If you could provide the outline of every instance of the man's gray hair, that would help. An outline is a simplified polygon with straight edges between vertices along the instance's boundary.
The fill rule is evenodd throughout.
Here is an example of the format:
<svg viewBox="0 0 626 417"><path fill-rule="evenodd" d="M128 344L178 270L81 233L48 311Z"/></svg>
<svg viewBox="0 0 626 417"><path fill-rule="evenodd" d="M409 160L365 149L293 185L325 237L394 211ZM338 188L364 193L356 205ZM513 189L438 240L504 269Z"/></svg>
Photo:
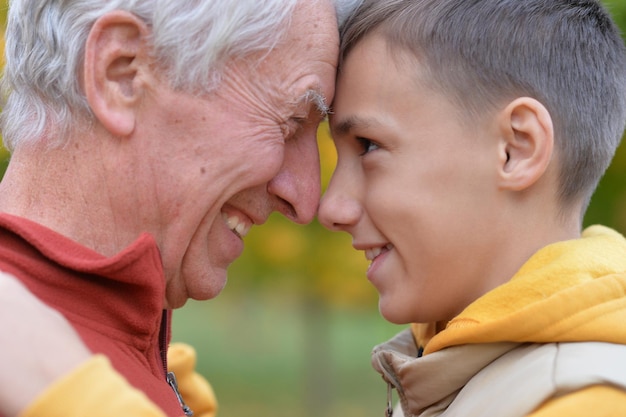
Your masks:
<svg viewBox="0 0 626 417"><path fill-rule="evenodd" d="M322 1L316 0L122 0L11 0L9 11L5 45L6 63L2 84L3 110L0 119L4 142L9 149L14 149L18 144L33 143L45 137L60 145L67 133L79 123L92 121L93 116L81 87L81 77L85 43L91 27L98 18L113 10L125 10L137 16L151 28L154 59L162 65L172 86L180 90L209 92L217 86L224 66L230 59L270 50L281 41L288 28L289 19L300 1ZM333 0L340 25L361 0Z"/></svg>

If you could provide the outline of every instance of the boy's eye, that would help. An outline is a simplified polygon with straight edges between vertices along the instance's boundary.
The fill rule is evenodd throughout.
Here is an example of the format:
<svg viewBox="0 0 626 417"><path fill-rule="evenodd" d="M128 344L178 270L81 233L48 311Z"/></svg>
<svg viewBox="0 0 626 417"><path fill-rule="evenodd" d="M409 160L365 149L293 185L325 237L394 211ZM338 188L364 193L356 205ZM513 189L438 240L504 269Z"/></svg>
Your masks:
<svg viewBox="0 0 626 417"><path fill-rule="evenodd" d="M373 151L379 148L379 146L374 142L368 139L361 137L357 137L356 139L361 147L363 152L360 154L361 156Z"/></svg>

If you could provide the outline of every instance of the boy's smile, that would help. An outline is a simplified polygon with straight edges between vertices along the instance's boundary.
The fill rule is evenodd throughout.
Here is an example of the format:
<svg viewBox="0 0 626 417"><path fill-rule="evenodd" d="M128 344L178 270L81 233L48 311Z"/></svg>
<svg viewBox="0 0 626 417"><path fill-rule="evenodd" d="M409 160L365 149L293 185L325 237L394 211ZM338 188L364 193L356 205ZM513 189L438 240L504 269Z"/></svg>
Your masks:
<svg viewBox="0 0 626 417"><path fill-rule="evenodd" d="M381 247L377 247L365 250L365 255L367 260L373 261L379 256L383 253L393 249L393 245L389 243L389 244L386 245Z"/></svg>
<svg viewBox="0 0 626 417"><path fill-rule="evenodd" d="M380 35L371 35L361 41L349 54L339 75L331 127L338 154L338 164L327 192L321 202L319 218L329 229L346 231L352 235L354 249L363 250L371 263L367 276L380 294L380 310L385 318L396 323L433 321L451 318L477 297L495 286L485 271L489 272L506 226L498 222L498 200L495 171L498 162L497 143L486 124L473 120L472 126L459 116L461 111L442 95L427 87L426 76L416 61L400 52L392 57Z"/></svg>

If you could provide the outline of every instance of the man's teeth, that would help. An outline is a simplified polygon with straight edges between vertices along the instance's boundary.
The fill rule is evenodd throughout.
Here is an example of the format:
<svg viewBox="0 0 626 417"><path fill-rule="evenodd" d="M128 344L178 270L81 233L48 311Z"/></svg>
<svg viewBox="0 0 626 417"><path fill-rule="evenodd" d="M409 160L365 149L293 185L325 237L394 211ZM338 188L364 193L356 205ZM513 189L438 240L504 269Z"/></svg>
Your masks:
<svg viewBox="0 0 626 417"><path fill-rule="evenodd" d="M229 229L237 233L239 236L244 237L247 235L251 227L244 222L240 222L239 218L236 216L229 217L224 213L223 216Z"/></svg>
<svg viewBox="0 0 626 417"><path fill-rule="evenodd" d="M390 243L382 247L373 248L365 250L365 253L366 259L372 261L382 253L391 250L394 246Z"/></svg>

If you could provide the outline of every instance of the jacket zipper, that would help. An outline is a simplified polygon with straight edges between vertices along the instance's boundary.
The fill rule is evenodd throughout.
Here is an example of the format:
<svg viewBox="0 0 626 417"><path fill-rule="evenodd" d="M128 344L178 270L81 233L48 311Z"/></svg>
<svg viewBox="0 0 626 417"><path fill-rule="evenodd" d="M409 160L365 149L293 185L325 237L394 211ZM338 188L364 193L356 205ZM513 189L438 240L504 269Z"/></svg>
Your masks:
<svg viewBox="0 0 626 417"><path fill-rule="evenodd" d="M177 381L174 372L168 372L166 378L168 383L173 390L185 415L189 417L193 416L193 412L185 403L178 389Z"/></svg>
<svg viewBox="0 0 626 417"><path fill-rule="evenodd" d="M393 415L392 393L392 384L388 382L387 385L387 401L385 413L385 417L392 417Z"/></svg>
<svg viewBox="0 0 626 417"><path fill-rule="evenodd" d="M160 332L160 337L159 346L161 359L164 373L167 383L172 389L185 415L189 417L193 416L193 412L185 403L178 389L177 381L174 372L168 372L167 367L168 327L168 310L163 310Z"/></svg>

